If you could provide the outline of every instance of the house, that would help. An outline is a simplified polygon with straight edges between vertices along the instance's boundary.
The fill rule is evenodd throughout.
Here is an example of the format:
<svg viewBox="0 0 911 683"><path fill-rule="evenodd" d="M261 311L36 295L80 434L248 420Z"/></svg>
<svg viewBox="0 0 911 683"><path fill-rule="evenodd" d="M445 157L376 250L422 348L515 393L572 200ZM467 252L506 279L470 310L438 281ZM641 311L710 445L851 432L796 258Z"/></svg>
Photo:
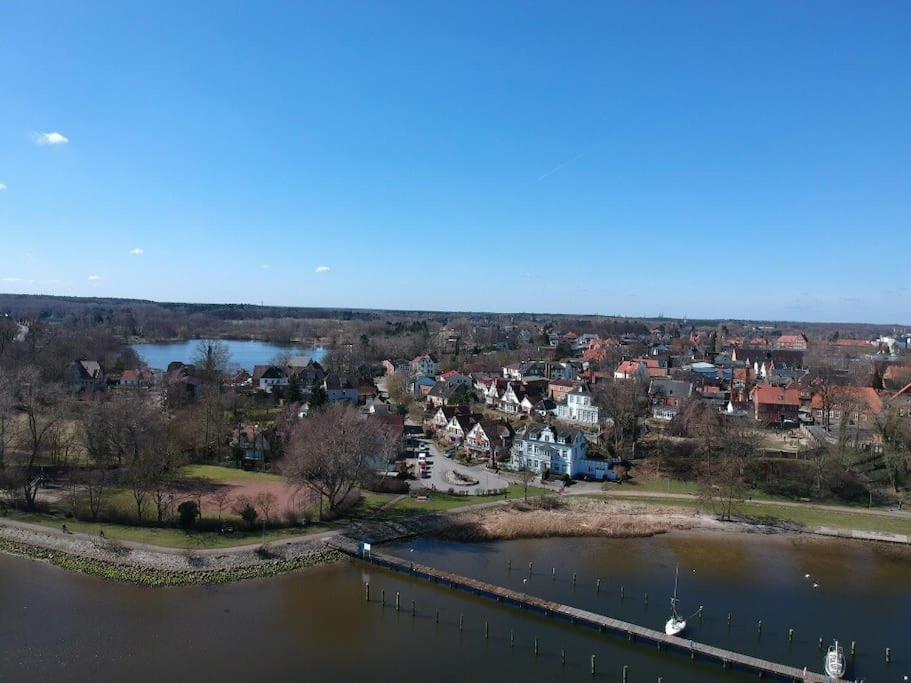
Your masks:
<svg viewBox="0 0 911 683"><path fill-rule="evenodd" d="M486 458L492 466L509 456L513 438L514 432L507 422L481 419L469 431L464 440L464 447L466 454L473 458Z"/></svg>
<svg viewBox="0 0 911 683"><path fill-rule="evenodd" d="M81 359L72 362L64 368L63 376L66 383L75 389L81 391L103 391L106 387L106 377L102 368L98 361L94 360Z"/></svg>
<svg viewBox="0 0 911 683"><path fill-rule="evenodd" d="M453 385L442 382L436 382L432 388L427 394L427 402L430 406L435 407L446 405L450 405L454 399L457 400L465 396L466 385L468 391L472 393L473 389L471 382L467 384L459 383Z"/></svg>
<svg viewBox="0 0 911 683"><path fill-rule="evenodd" d="M502 393L496 406L499 411L510 414L529 414L533 408L544 396L543 385L538 383L525 384L518 382L508 382L506 388Z"/></svg>
<svg viewBox="0 0 911 683"><path fill-rule="evenodd" d="M424 398L429 394L437 383L434 378L427 376L423 376L415 379L409 384L409 390L412 395L419 398Z"/></svg>
<svg viewBox="0 0 911 683"><path fill-rule="evenodd" d="M241 369L235 373L235 374L228 378L227 383L228 386L237 388L251 386L252 384L252 376L245 369Z"/></svg>
<svg viewBox="0 0 911 683"><path fill-rule="evenodd" d="M591 390L580 384L567 394L564 401L556 405L556 414L558 419L565 421L590 425L596 425L599 420L599 408L593 404Z"/></svg>
<svg viewBox="0 0 911 683"><path fill-rule="evenodd" d="M439 406L435 410L427 411L424 423L424 430L429 433L434 433L445 429L452 417L458 414L470 414L470 408L467 406Z"/></svg>
<svg viewBox="0 0 911 683"><path fill-rule="evenodd" d="M671 420L676 414L682 403L693 394L693 386L692 382L662 378L657 378L650 381L648 393L654 419Z"/></svg>
<svg viewBox="0 0 911 683"><path fill-rule="evenodd" d="M603 364L611 355L616 352L619 345L615 339L607 339L600 339L591 341L588 347L583 353L582 357L584 362Z"/></svg>
<svg viewBox="0 0 911 683"><path fill-rule="evenodd" d="M239 451L244 461L249 464L270 462L272 453L271 444L264 431L259 429L257 425L246 425L235 431L230 445Z"/></svg>
<svg viewBox="0 0 911 683"><path fill-rule="evenodd" d="M450 443L458 445L462 443L471 429L478 420L478 416L474 416L470 414L454 414L447 424L443 432L443 439Z"/></svg>
<svg viewBox="0 0 911 683"><path fill-rule="evenodd" d="M358 387L346 378L344 378L335 373L331 373L324 378L323 387L326 392L328 402L344 402L356 404L358 400Z"/></svg>
<svg viewBox="0 0 911 683"><path fill-rule="evenodd" d="M844 416L851 425L863 428L872 428L878 415L883 412L884 406L883 401L875 389L868 387L844 387L836 386L829 389L828 396L820 392L814 393L812 397L811 406L813 417L815 422L828 428L840 425Z"/></svg>
<svg viewBox="0 0 911 683"><path fill-rule="evenodd" d="M625 380L636 379L643 380L648 379L649 375L648 368L645 364L638 361L628 360L620 363L617 367L614 373L614 378L620 380Z"/></svg>
<svg viewBox="0 0 911 683"><path fill-rule="evenodd" d="M369 400L378 399L379 393L377 388L372 381L362 381L359 385L357 389L358 394L357 399L358 404L363 405Z"/></svg>
<svg viewBox="0 0 911 683"><path fill-rule="evenodd" d="M806 351L808 348L808 341L806 336L801 334L780 335L774 343L774 348L781 350L789 350Z"/></svg>
<svg viewBox="0 0 911 683"><path fill-rule="evenodd" d="M529 470L543 476L548 472L557 476L568 475L573 478L586 476L595 479L613 479L612 467L614 463L605 459L589 457L589 444L582 431L578 429L533 423L515 437L510 454L509 467L515 470Z"/></svg>
<svg viewBox="0 0 911 683"><path fill-rule="evenodd" d="M576 387L576 382L568 380L553 380L548 385L548 394L554 402L559 403L565 399L566 395Z"/></svg>
<svg viewBox="0 0 911 683"><path fill-rule="evenodd" d="M800 401L800 391L796 388L782 388L770 385L756 385L750 395L754 408L754 418L758 421L768 424L781 425L790 422L797 424L799 419Z"/></svg>
<svg viewBox="0 0 911 683"><path fill-rule="evenodd" d="M457 371L449 371L442 374L438 379L439 382L453 389L462 386L468 387L468 388L473 390L474 382L471 377L460 373Z"/></svg>
<svg viewBox="0 0 911 683"><path fill-rule="evenodd" d="M411 370L412 374L418 375L435 376L439 374L439 367L437 362L433 356L429 354L424 354L416 357L411 361Z"/></svg>
<svg viewBox="0 0 911 683"><path fill-rule="evenodd" d="M571 348L574 351L583 351L589 349L592 343L599 340L599 335L591 333L583 333L572 343Z"/></svg>
<svg viewBox="0 0 911 683"><path fill-rule="evenodd" d="M396 359L394 360L384 360L382 364L386 375L395 374L399 374L406 378L410 376L412 371L412 362L406 359Z"/></svg>
<svg viewBox="0 0 911 683"><path fill-rule="evenodd" d="M283 368L273 365L255 365L253 375L253 385L256 389L270 394L276 387L280 388L288 386L289 380L287 372Z"/></svg>
<svg viewBox="0 0 911 683"><path fill-rule="evenodd" d="M122 374L120 380L120 385L125 387L146 388L153 386L155 382L155 377L151 370L144 369L139 369L135 370L125 370Z"/></svg>

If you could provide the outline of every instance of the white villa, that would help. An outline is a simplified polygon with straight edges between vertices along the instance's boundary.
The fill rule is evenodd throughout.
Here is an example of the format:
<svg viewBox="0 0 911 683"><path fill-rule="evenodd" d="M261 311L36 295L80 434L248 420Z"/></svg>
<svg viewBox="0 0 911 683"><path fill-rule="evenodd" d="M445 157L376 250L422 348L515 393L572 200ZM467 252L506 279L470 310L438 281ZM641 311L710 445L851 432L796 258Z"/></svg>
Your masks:
<svg viewBox="0 0 911 683"><path fill-rule="evenodd" d="M528 469L542 476L547 471L553 474L574 477L587 475L596 479L610 478L612 474L609 460L588 458L588 443L581 430L562 428L550 425L532 424L527 427L524 432L517 435L512 446L509 468L517 470Z"/></svg>
<svg viewBox="0 0 911 683"><path fill-rule="evenodd" d="M556 409L557 418L561 420L588 425L597 425L599 420L599 408L593 404L592 395L589 389L580 385L568 393L563 401L558 403Z"/></svg>

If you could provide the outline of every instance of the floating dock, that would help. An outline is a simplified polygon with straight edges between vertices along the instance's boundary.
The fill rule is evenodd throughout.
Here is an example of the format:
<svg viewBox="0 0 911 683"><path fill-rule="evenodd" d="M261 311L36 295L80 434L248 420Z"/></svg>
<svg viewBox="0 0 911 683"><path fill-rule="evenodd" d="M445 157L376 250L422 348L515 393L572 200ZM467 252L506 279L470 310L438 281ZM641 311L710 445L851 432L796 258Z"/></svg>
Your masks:
<svg viewBox="0 0 911 683"><path fill-rule="evenodd" d="M834 680L827 676L755 657L700 643L599 614L550 601L475 579L436 569L373 550L362 552L360 544L346 537L336 537L328 541L330 545L341 552L367 562L439 584L471 593L542 614L549 617L556 617L603 632L608 632L633 640L649 643L662 649L674 650L694 658L719 662L726 668L733 668L754 673L759 676L800 683L804 682L823 683Z"/></svg>

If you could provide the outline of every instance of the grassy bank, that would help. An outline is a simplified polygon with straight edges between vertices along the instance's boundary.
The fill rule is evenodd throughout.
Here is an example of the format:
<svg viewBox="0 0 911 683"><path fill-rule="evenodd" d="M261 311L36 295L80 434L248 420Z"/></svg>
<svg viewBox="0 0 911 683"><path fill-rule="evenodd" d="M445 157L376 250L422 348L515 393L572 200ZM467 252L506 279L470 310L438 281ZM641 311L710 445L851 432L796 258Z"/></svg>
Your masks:
<svg viewBox="0 0 911 683"><path fill-rule="evenodd" d="M911 519L900 517L891 517L860 511L835 511L820 509L809 506L787 506L770 503L759 503L745 502L737 506L737 516L751 522L779 525L783 524L803 526L809 529L823 527L838 529L903 534L911 534ZM673 499L643 496L624 496L620 494L613 494L610 498L670 508L701 509L701 503L697 500Z"/></svg>
<svg viewBox="0 0 911 683"><path fill-rule="evenodd" d="M265 559L259 564L229 569L182 571L174 571L135 567L125 563L111 562L79 556L29 545L0 540L0 552L12 555L43 561L61 568L107 579L140 585L160 587L226 583L276 575L342 559L342 555L333 550L323 550L292 558Z"/></svg>

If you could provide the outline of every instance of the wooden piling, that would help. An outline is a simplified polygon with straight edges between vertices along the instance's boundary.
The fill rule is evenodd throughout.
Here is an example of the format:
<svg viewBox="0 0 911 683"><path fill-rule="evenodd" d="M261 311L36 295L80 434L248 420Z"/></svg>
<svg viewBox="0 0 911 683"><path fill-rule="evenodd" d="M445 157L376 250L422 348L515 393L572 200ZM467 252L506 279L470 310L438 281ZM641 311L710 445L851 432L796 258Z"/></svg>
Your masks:
<svg viewBox="0 0 911 683"><path fill-rule="evenodd" d="M625 586L621 585L620 589L620 593L621 601L624 597L624 587Z"/></svg>
<svg viewBox="0 0 911 683"><path fill-rule="evenodd" d="M565 665L566 661L566 656L565 649L561 649L561 665Z"/></svg>
<svg viewBox="0 0 911 683"><path fill-rule="evenodd" d="M885 649L885 662L887 663L891 663L891 650L888 646Z"/></svg>
<svg viewBox="0 0 911 683"><path fill-rule="evenodd" d="M596 581L596 592L600 592L601 584L601 580L599 577Z"/></svg>
<svg viewBox="0 0 911 683"><path fill-rule="evenodd" d="M411 600L411 613L412 617L416 617L416 609L415 600Z"/></svg>
<svg viewBox="0 0 911 683"><path fill-rule="evenodd" d="M369 603L370 597L370 586L369 581L365 583L365 601Z"/></svg>
<svg viewBox="0 0 911 683"><path fill-rule="evenodd" d="M823 638L821 635L818 640L818 649L821 650L822 650L823 646Z"/></svg>
<svg viewBox="0 0 911 683"><path fill-rule="evenodd" d="M794 636L794 629L789 627L788 632L788 639L789 643L793 642Z"/></svg>
<svg viewBox="0 0 911 683"><path fill-rule="evenodd" d="M463 628L464 620L464 615L460 615L459 620L459 632L462 632Z"/></svg>
<svg viewBox="0 0 911 683"><path fill-rule="evenodd" d="M385 606L385 590L384 588L381 592L381 601L383 606Z"/></svg>
<svg viewBox="0 0 911 683"><path fill-rule="evenodd" d="M485 639L489 639L489 622L485 621L484 631L484 635Z"/></svg>
<svg viewBox="0 0 911 683"><path fill-rule="evenodd" d="M850 649L851 657L854 658L856 654L856 641L851 641L851 647Z"/></svg>
<svg viewBox="0 0 911 683"><path fill-rule="evenodd" d="M439 615L439 610L438 608L435 612L435 623L438 624L439 624L439 619L440 613Z"/></svg>
<svg viewBox="0 0 911 683"><path fill-rule="evenodd" d="M592 653L590 661L590 667L591 675L594 676L596 675L596 655Z"/></svg>
<svg viewBox="0 0 911 683"><path fill-rule="evenodd" d="M621 674L621 682L624 683L628 683L628 667L629 666L625 665L622 667Z"/></svg>
<svg viewBox="0 0 911 683"><path fill-rule="evenodd" d="M556 569L554 568L552 568L552 580L555 580L556 576Z"/></svg>
<svg viewBox="0 0 911 683"><path fill-rule="evenodd" d="M572 575L572 585L575 586L576 584L576 575L575 571Z"/></svg>
<svg viewBox="0 0 911 683"><path fill-rule="evenodd" d="M509 559L508 562L507 567L507 571L510 572L511 572L511 559Z"/></svg>
<svg viewBox="0 0 911 683"><path fill-rule="evenodd" d="M510 629L510 647L513 647L514 645L514 630L512 629Z"/></svg>
<svg viewBox="0 0 911 683"><path fill-rule="evenodd" d="M400 592L396 591L395 602L395 609L397 612L400 611Z"/></svg>
<svg viewBox="0 0 911 683"><path fill-rule="evenodd" d="M757 633L760 637L761 636L762 630L762 620L758 620L757 625Z"/></svg>
<svg viewBox="0 0 911 683"><path fill-rule="evenodd" d="M727 625L730 626L732 622L732 614L733 613L729 612L727 614Z"/></svg>
<svg viewBox="0 0 911 683"><path fill-rule="evenodd" d="M534 638L534 656L537 657L539 653L539 643L538 638Z"/></svg>

